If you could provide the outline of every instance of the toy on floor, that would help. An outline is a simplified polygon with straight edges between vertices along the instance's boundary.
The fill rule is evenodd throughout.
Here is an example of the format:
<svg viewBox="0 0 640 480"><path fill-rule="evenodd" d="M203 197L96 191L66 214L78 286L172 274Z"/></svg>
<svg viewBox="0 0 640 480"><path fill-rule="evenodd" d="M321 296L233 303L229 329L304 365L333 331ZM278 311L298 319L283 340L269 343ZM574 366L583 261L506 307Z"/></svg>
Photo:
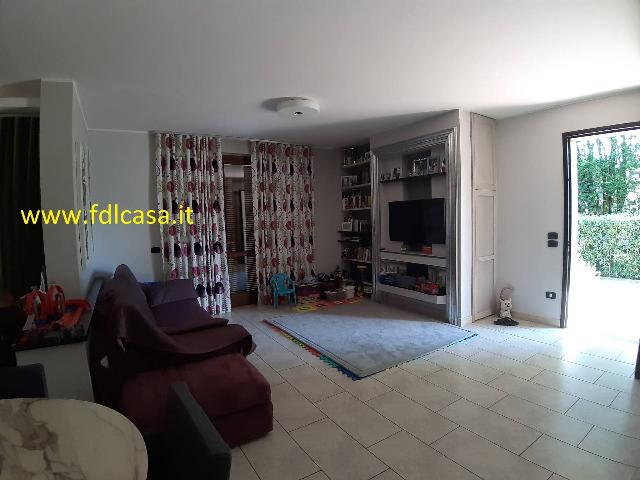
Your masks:
<svg viewBox="0 0 640 480"><path fill-rule="evenodd" d="M514 326L519 325L519 322L513 319L511 311L513 305L512 302L511 295L513 291L513 287L504 287L500 293L499 300L499 304L500 310L498 319L494 323L497 325L510 326Z"/></svg>

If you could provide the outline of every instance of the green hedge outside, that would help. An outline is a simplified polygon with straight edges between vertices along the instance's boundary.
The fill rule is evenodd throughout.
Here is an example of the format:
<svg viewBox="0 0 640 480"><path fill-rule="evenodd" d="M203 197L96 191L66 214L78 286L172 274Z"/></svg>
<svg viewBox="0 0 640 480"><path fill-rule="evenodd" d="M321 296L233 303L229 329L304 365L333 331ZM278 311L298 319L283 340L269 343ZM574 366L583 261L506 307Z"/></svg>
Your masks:
<svg viewBox="0 0 640 480"><path fill-rule="evenodd" d="M579 216L578 221L578 253L583 260L594 267L602 277L618 278L640 280L640 217L633 217L617 215L603 215L599 216Z"/></svg>

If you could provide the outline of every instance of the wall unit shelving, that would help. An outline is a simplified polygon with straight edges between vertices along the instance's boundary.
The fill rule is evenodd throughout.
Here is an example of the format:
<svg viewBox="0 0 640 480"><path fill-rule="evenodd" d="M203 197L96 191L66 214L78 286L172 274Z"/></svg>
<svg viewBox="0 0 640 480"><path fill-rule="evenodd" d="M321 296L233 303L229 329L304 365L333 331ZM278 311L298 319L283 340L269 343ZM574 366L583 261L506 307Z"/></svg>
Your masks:
<svg viewBox="0 0 640 480"><path fill-rule="evenodd" d="M459 248L457 221L459 194L457 190L458 176L456 150L458 131L452 129L438 133L375 148L373 159L376 176L373 180L374 250L373 266L375 299L379 301L415 306L430 316L445 319L454 324L459 324L459 313L457 256ZM446 240L444 244L421 245L411 246L390 240L389 229L389 202L434 199L445 198Z"/></svg>
<svg viewBox="0 0 640 480"><path fill-rule="evenodd" d="M447 264L447 260L446 257L425 254L418 252L395 252L380 249L380 259L383 260L412 263L446 268Z"/></svg>
<svg viewBox="0 0 640 480"><path fill-rule="evenodd" d="M344 152L341 177L342 207L342 229L337 232L343 236L338 241L341 245L341 257L342 269L345 273L348 280L356 284L364 284L365 294L373 294L372 230L372 165L369 145L354 146L344 148Z"/></svg>
<svg viewBox="0 0 640 480"><path fill-rule="evenodd" d="M377 287L379 291L401 296L437 305L446 305L447 301L447 295L432 295L418 291L379 283Z"/></svg>
<svg viewBox="0 0 640 480"><path fill-rule="evenodd" d="M401 177L382 180L379 182L382 183L400 182L405 181L414 181L425 180L437 176L446 175L446 172L439 172L437 173L428 174L420 175L413 175Z"/></svg>
<svg viewBox="0 0 640 480"><path fill-rule="evenodd" d="M370 181L369 183L356 185L346 186L347 187L343 186L342 191L356 190L361 189L368 189L370 190L371 185Z"/></svg>

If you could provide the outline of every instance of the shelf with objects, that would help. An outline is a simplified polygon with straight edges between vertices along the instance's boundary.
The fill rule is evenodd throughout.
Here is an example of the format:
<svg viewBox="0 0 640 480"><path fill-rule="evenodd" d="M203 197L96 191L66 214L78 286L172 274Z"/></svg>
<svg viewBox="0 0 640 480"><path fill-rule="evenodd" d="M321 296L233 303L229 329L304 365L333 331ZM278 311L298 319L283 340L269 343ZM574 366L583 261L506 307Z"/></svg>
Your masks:
<svg viewBox="0 0 640 480"><path fill-rule="evenodd" d="M381 260L378 277L378 290L438 305L446 305L446 267L437 267L409 261Z"/></svg>
<svg viewBox="0 0 640 480"><path fill-rule="evenodd" d="M373 238L373 260L375 291L375 300L415 308L426 315L455 323L457 319L456 239L455 217L457 197L454 179L449 175L451 158L455 159L455 135L453 131L421 137L374 149L374 158L376 177L373 181L376 202L372 206L375 216L375 234Z"/></svg>
<svg viewBox="0 0 640 480"><path fill-rule="evenodd" d="M342 219L339 231L340 235L341 267L346 287L353 286L355 296L371 296L373 292L372 231L371 215L373 202L372 189L372 156L368 144L344 148L340 182L342 199Z"/></svg>

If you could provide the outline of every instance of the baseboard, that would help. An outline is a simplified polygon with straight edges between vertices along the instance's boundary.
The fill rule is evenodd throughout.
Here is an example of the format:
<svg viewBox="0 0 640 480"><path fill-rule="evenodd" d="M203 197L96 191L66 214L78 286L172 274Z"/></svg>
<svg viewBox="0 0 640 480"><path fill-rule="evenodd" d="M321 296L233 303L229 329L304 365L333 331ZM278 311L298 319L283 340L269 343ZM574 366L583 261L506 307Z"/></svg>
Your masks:
<svg viewBox="0 0 640 480"><path fill-rule="evenodd" d="M461 326L471 325L473 323L473 319L472 316L467 316L462 318L461 319Z"/></svg>
<svg viewBox="0 0 640 480"><path fill-rule="evenodd" d="M547 317L538 316L516 311L512 311L512 315L514 319L518 320L522 320L554 327L560 327L560 320L558 319Z"/></svg>

